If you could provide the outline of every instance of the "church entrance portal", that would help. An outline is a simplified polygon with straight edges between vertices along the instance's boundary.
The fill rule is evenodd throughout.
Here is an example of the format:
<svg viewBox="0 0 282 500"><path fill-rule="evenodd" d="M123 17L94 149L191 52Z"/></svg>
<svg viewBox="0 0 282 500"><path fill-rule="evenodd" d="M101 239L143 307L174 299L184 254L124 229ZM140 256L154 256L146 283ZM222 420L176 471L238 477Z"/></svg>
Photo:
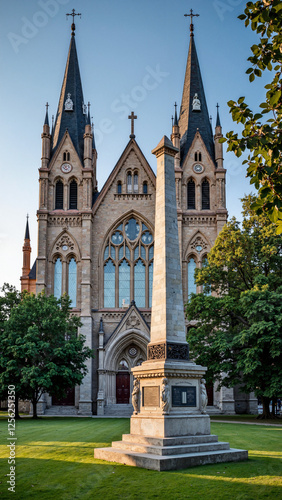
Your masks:
<svg viewBox="0 0 282 500"><path fill-rule="evenodd" d="M75 404L75 388L68 388L66 392L66 396L61 398L57 398L53 396L52 397L52 405L55 406L74 406Z"/></svg>
<svg viewBox="0 0 282 500"><path fill-rule="evenodd" d="M130 390L130 374L127 372L118 372L116 376L116 400L117 404L129 404Z"/></svg>

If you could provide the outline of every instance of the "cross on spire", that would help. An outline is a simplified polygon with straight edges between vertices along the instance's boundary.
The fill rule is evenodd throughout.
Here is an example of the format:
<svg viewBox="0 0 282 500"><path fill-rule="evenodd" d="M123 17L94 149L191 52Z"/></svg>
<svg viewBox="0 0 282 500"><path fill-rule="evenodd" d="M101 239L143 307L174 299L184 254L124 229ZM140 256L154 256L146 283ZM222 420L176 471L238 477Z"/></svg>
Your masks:
<svg viewBox="0 0 282 500"><path fill-rule="evenodd" d="M199 17L199 14L193 14L193 10L191 8L190 13L191 14L184 14L185 17L189 17L191 18L190 31L190 36L194 36L193 34L194 28L193 21L193 17Z"/></svg>
<svg viewBox="0 0 282 500"><path fill-rule="evenodd" d="M75 8L74 10L73 8L71 13L67 13L66 16L69 17L67 16L71 16L73 17L73 21L71 26L72 32L72 36L75 36L75 30L74 17L76 16L80 16L81 19L81 13L75 13Z"/></svg>
<svg viewBox="0 0 282 500"><path fill-rule="evenodd" d="M129 117L127 118L131 120L131 133L130 138L134 139L135 138L134 129L134 120L138 118L136 117L138 116L134 115L134 112L132 110L131 115L127 116Z"/></svg>

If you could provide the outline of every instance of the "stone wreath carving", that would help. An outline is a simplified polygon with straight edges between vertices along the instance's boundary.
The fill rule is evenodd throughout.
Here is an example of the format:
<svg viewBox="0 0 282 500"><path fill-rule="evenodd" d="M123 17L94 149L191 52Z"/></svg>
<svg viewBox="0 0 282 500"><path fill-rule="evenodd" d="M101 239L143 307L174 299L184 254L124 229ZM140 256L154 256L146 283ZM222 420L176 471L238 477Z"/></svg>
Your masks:
<svg viewBox="0 0 282 500"><path fill-rule="evenodd" d="M207 244L203 239L201 236L197 236L194 241L190 244L191 249L196 249L196 247L201 246L203 250L207 248Z"/></svg>
<svg viewBox="0 0 282 500"><path fill-rule="evenodd" d="M139 395L140 389L139 380L135 378L133 386L132 399L132 403L135 415L138 414L139 408Z"/></svg>
<svg viewBox="0 0 282 500"><path fill-rule="evenodd" d="M138 316L132 315L128 318L128 319L126 323L127 326L130 327L134 328L135 326L135 328L139 326L140 324L140 320L136 317Z"/></svg>
<svg viewBox="0 0 282 500"><path fill-rule="evenodd" d="M63 235L57 243L56 246L56 250L59 251L63 246L67 246L72 252L74 249L74 244L72 240L70 239L68 235Z"/></svg>
<svg viewBox="0 0 282 500"><path fill-rule="evenodd" d="M170 405L170 389L168 384L168 380L166 377L162 379L161 394L161 406L163 414L167 414L169 413Z"/></svg>

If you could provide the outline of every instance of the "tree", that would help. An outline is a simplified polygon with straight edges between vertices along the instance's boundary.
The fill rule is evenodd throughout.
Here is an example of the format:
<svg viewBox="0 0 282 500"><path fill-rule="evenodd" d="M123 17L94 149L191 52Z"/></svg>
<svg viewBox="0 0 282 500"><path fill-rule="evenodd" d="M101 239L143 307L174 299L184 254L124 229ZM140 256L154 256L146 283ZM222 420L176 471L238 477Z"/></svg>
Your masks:
<svg viewBox="0 0 282 500"><path fill-rule="evenodd" d="M282 101L281 97L282 85L282 34L281 30L282 20L282 0L260 0L256 2L248 2L244 13L238 18L245 21L245 26L250 26L259 36L259 42L251 47L252 53L248 60L252 65L246 72L249 76L250 83L257 77L261 77L265 70L271 71L272 80L265 86L266 92L265 101L259 105L260 109L253 112L245 101L245 97L240 97L237 102L232 100L228 102L233 121L242 124L244 127L241 135L232 131L226 134L226 138L222 139L221 142L228 141L228 151L233 151L238 158L244 151L248 150L250 154L243 164L248 164L247 175L258 191L258 198L252 205L259 215L264 211L273 223L277 224L277 234L282 233L282 123Z"/></svg>
<svg viewBox="0 0 282 500"><path fill-rule="evenodd" d="M11 381L4 376L5 367L7 362L7 359L2 349L2 341L4 333L5 323L9 318L11 314L12 309L19 304L21 299L21 295L19 291L17 291L15 287L6 283L1 287L0 304L0 400L6 400L8 393L8 386ZM15 404L15 418L20 418L18 408L19 391L16 389ZM16 383L16 380L13 381Z"/></svg>
<svg viewBox="0 0 282 500"><path fill-rule="evenodd" d="M87 372L85 361L93 355L91 349L85 346L85 338L77 333L81 323L79 318L70 314L70 299L65 295L58 300L53 296L46 296L44 292L36 296L24 292L22 300L12 311L9 319L5 324L4 334L2 338L2 351L6 359L6 367L1 377L9 380L20 379L19 391L21 396L32 401L33 407L33 417L37 418L36 406L42 394L46 392L59 396L63 396L67 388L81 384L84 376Z"/></svg>
<svg viewBox="0 0 282 500"><path fill-rule="evenodd" d="M193 295L186 306L187 319L194 322L194 327L188 330L188 340L193 355L199 363L209 367L207 377L208 381L217 380L223 385L230 387L241 384L243 390L249 392L254 391L257 397L262 398L264 408L263 417L269 417L269 401L282 393L282 237L276 234L275 225L263 214L258 216L251 208L254 198L250 196L243 199L243 219L242 226L234 219L227 223L218 237L208 257L208 265L195 273L198 285L210 286L214 294L211 296L203 294Z"/></svg>

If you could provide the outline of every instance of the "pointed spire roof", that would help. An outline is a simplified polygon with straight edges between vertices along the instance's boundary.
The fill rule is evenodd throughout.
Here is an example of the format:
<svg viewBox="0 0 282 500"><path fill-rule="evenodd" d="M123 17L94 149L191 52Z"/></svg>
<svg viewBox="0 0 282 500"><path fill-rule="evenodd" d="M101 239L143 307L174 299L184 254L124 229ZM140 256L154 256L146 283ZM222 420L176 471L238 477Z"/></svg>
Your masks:
<svg viewBox="0 0 282 500"><path fill-rule="evenodd" d="M175 111L174 124L172 125L177 126L178 126L178 122L177 109L177 104L175 101Z"/></svg>
<svg viewBox="0 0 282 500"><path fill-rule="evenodd" d="M29 217L27 214L27 219L25 233L25 239L31 240L30 239L29 227L29 223L28 221Z"/></svg>
<svg viewBox="0 0 282 500"><path fill-rule="evenodd" d="M84 100L79 67L74 33L73 31L71 38L66 66L57 112L54 129L52 154L54 153L66 131L68 131L78 154L83 162L83 148L84 146L83 137L85 130L86 120L87 116L84 112Z"/></svg>
<svg viewBox="0 0 282 500"><path fill-rule="evenodd" d="M46 113L45 118L44 125L48 125L49 127L49 123L48 110L49 105L47 101L46 106Z"/></svg>
<svg viewBox="0 0 282 500"><path fill-rule="evenodd" d="M190 42L182 99L180 112L179 123L181 138L181 162L182 164L193 142L197 129L199 131L210 155L215 162L213 135L211 126L209 116L201 74L196 48L193 33L191 31L190 38ZM200 104L200 110L195 106L193 106L193 100L196 93Z"/></svg>
<svg viewBox="0 0 282 500"><path fill-rule="evenodd" d="M217 116L216 123L216 127L220 126L221 128L221 125L219 113L219 105L217 102Z"/></svg>

